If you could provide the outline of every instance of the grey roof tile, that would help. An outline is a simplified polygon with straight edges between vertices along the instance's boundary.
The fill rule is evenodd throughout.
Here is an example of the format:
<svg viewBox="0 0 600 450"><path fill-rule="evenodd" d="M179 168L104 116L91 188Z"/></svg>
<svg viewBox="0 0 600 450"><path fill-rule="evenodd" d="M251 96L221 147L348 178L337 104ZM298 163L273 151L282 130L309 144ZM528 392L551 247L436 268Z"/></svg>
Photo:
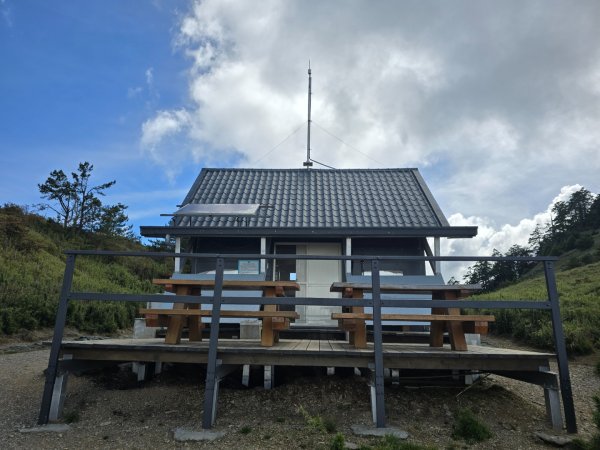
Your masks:
<svg viewBox="0 0 600 450"><path fill-rule="evenodd" d="M347 170L289 169L203 169L183 203L258 203L271 206L260 208L257 216L249 219L247 226L280 228L293 227L321 228L424 227L443 227L449 225L428 189L417 169L351 169ZM231 217L191 217L176 218L175 226L190 225L197 227L237 227L237 221Z"/></svg>

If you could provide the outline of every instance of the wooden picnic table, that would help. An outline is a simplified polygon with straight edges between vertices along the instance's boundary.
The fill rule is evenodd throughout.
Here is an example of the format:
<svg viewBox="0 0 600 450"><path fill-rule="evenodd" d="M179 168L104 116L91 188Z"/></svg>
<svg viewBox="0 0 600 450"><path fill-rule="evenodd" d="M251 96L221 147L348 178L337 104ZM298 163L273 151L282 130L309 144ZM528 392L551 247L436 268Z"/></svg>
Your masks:
<svg viewBox="0 0 600 450"><path fill-rule="evenodd" d="M201 304L189 304L178 302L173 304L173 309L140 309L141 314L168 316L168 322L165 343L170 344L180 344L184 319L188 316L189 336L190 341L202 341L201 333L203 326L201 316L210 316L211 312L207 310L201 311ZM295 311L278 311L278 306L265 304L263 311L236 311L226 310L221 312L222 317L257 318L262 319L261 345L266 346L272 346L278 339L278 330L288 328L290 319L300 318ZM284 296L284 289L300 290L298 283L287 281L258 281L236 280L223 280L223 290L239 290L262 291L262 297L269 297ZM214 290L215 280L179 279L154 279L153 284L164 286L167 291L173 292L177 295L202 295L202 291Z"/></svg>
<svg viewBox="0 0 600 450"><path fill-rule="evenodd" d="M382 320L413 321L419 321L430 322L430 347L442 347L444 329L448 330L452 350L467 351L467 346L465 336L465 327L470 326L472 331L482 331L487 326L487 322L493 321L495 317L488 315L461 315L460 308L432 308L431 314L382 314ZM383 283L380 287L381 294L430 294L433 300L454 300L467 297L481 289L480 285L415 285L387 284ZM338 319L342 327L350 332L350 342L357 348L366 348L366 320L372 320L372 315L364 313L364 307L360 306L351 307L351 312L336 313L332 314L332 319ZM369 292L373 289L370 283L335 282L331 285L330 292L341 292L344 298L364 299L364 292Z"/></svg>

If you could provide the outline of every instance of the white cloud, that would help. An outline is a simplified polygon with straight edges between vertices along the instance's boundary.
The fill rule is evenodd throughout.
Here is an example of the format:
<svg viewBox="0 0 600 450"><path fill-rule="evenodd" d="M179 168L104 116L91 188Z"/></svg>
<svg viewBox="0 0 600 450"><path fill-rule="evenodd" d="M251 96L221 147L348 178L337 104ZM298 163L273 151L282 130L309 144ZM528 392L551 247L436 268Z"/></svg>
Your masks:
<svg viewBox="0 0 600 450"><path fill-rule="evenodd" d="M142 126L142 145L147 148L153 149L163 141L166 137L187 130L190 124L190 116L188 112L184 110L176 110L174 111L159 111L155 117L146 121Z"/></svg>
<svg viewBox="0 0 600 450"><path fill-rule="evenodd" d="M478 235L471 239L447 239L442 241L442 254L448 256L491 256L494 250L504 253L513 245L527 246L529 237L538 225L542 227L550 222L553 207L557 202L568 200L573 193L581 189L581 185L562 186L559 194L555 197L545 210L536 214L532 217L522 219L515 225L508 224L496 225L490 218L473 216L466 217L459 213L451 215L448 219L452 226L478 226ZM444 267L443 273L447 278L453 276L460 281L471 263L443 263Z"/></svg>
<svg viewBox="0 0 600 450"><path fill-rule="evenodd" d="M1 0L0 3L0 16L1 14L3 20L7 27L12 28L14 24L12 14L11 8L7 4L6 0Z"/></svg>
<svg viewBox="0 0 600 450"><path fill-rule="evenodd" d="M145 75L146 80L146 84L150 87L153 85L154 75L154 69L151 67L146 70Z"/></svg>
<svg viewBox="0 0 600 450"><path fill-rule="evenodd" d="M561 186L579 183L592 190L598 188L600 126L600 46L600 2L581 1L575 9L569 2L461 1L435 3L312 1L269 1L255 2L206 0L193 2L178 24L174 47L189 58L189 99L177 108L155 112L142 126L142 147L172 174L190 162L225 164L229 161L242 166L300 167L305 158L305 128L299 131L267 157L263 155L306 120L306 63L311 59L313 72L313 158L335 167L420 167L428 172L427 180L444 211L450 216L460 212L465 217L487 217L490 223L518 223L521 217L532 217ZM351 145L345 145L330 134Z"/></svg>

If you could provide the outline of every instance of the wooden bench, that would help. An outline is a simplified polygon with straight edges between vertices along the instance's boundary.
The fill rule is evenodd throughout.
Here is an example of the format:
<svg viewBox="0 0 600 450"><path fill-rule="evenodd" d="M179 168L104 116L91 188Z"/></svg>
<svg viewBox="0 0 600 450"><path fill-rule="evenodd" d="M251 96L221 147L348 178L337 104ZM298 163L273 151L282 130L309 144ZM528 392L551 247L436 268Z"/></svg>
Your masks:
<svg viewBox="0 0 600 450"><path fill-rule="evenodd" d="M202 312L201 304L188 304L175 302L172 309L166 309L164 315L168 321L165 343L170 344L179 344L184 319L188 319L190 341L201 341L201 331L203 327L200 317L211 315L211 311ZM264 311L221 311L222 317L236 317L240 318L249 317L262 319L263 324L261 338L261 346L273 346L278 340L278 331L289 325L289 320L297 318L294 311L278 311L278 305L264 304ZM284 296L286 289L297 290L301 289L297 283L289 281L277 281L223 280L223 290L262 291L262 297L271 297ZM167 291L173 292L177 295L202 295L202 291L215 289L215 279L204 280L192 279L154 279L153 284L164 286Z"/></svg>
<svg viewBox="0 0 600 450"><path fill-rule="evenodd" d="M261 345L266 346L271 346L278 340L276 334L278 331L288 329L290 325L290 320L294 320L299 318L299 314L294 311L249 311L227 310L221 310L220 316L224 318L242 318L271 319L272 326L270 330L263 328L263 332L261 336ZM144 308L139 310L139 313L143 315L148 319L158 319L158 324L168 325L167 318L177 316L182 317L209 317L213 314L211 310L191 309L152 309ZM200 322L200 327L203 327L202 322ZM200 336L197 340L201 340Z"/></svg>
<svg viewBox="0 0 600 450"><path fill-rule="evenodd" d="M485 335L488 330L488 322L495 322L495 317L490 315L472 315L428 314L381 314L382 321L399 321L441 323L443 326L450 322L462 322L463 332L468 333L473 333ZM372 314L368 313L332 313L331 318L338 321L340 328L349 332L356 332L358 328L364 326L364 320L372 320ZM431 335L432 346L441 346L443 335L443 328L438 327L440 333L436 336ZM440 345L436 345L434 341L439 341Z"/></svg>
<svg viewBox="0 0 600 450"><path fill-rule="evenodd" d="M382 320L397 320L430 322L430 347L443 347L443 333L447 329L452 350L464 351L468 350L465 337L465 332L473 332L485 334L488 322L493 321L493 316L470 316L488 318L483 320L466 320L456 319L451 321L448 317L469 317L461 315L459 308L432 308L431 315L413 314L382 314ZM423 294L430 295L433 300L454 300L464 298L481 289L480 285L410 285L381 283L380 288L381 294ZM352 306L350 312L345 311L341 314L359 314L351 318L342 318L342 326L355 329L349 331L350 342L357 348L366 348L366 329L365 320L370 320L359 316L365 312L363 306ZM341 292L344 298L364 299L364 292L370 292L372 288L371 283L336 282L331 285L330 292ZM394 316L407 318L405 319L390 318ZM437 320L431 317L445 316ZM420 317L417 319L408 319L408 317Z"/></svg>

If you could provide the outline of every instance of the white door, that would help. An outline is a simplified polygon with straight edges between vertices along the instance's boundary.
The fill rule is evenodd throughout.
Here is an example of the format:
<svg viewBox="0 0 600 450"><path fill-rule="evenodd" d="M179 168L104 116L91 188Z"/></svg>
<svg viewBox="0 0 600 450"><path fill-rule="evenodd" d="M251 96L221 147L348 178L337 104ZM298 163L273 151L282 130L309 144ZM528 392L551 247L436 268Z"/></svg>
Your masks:
<svg viewBox="0 0 600 450"><path fill-rule="evenodd" d="M296 265L296 280L300 287L300 291L295 295L302 297L339 298L340 293L332 293L328 290L333 282L341 281L341 272L342 263L338 260L297 260ZM337 321L331 320L331 312L341 312L341 307L332 306L304 305L297 305L296 310L301 317L294 323L305 326L337 326ZM295 244L295 253L299 255L321 255L336 256L341 255L341 244L335 243L307 243L305 244ZM285 270L276 263L276 277Z"/></svg>

